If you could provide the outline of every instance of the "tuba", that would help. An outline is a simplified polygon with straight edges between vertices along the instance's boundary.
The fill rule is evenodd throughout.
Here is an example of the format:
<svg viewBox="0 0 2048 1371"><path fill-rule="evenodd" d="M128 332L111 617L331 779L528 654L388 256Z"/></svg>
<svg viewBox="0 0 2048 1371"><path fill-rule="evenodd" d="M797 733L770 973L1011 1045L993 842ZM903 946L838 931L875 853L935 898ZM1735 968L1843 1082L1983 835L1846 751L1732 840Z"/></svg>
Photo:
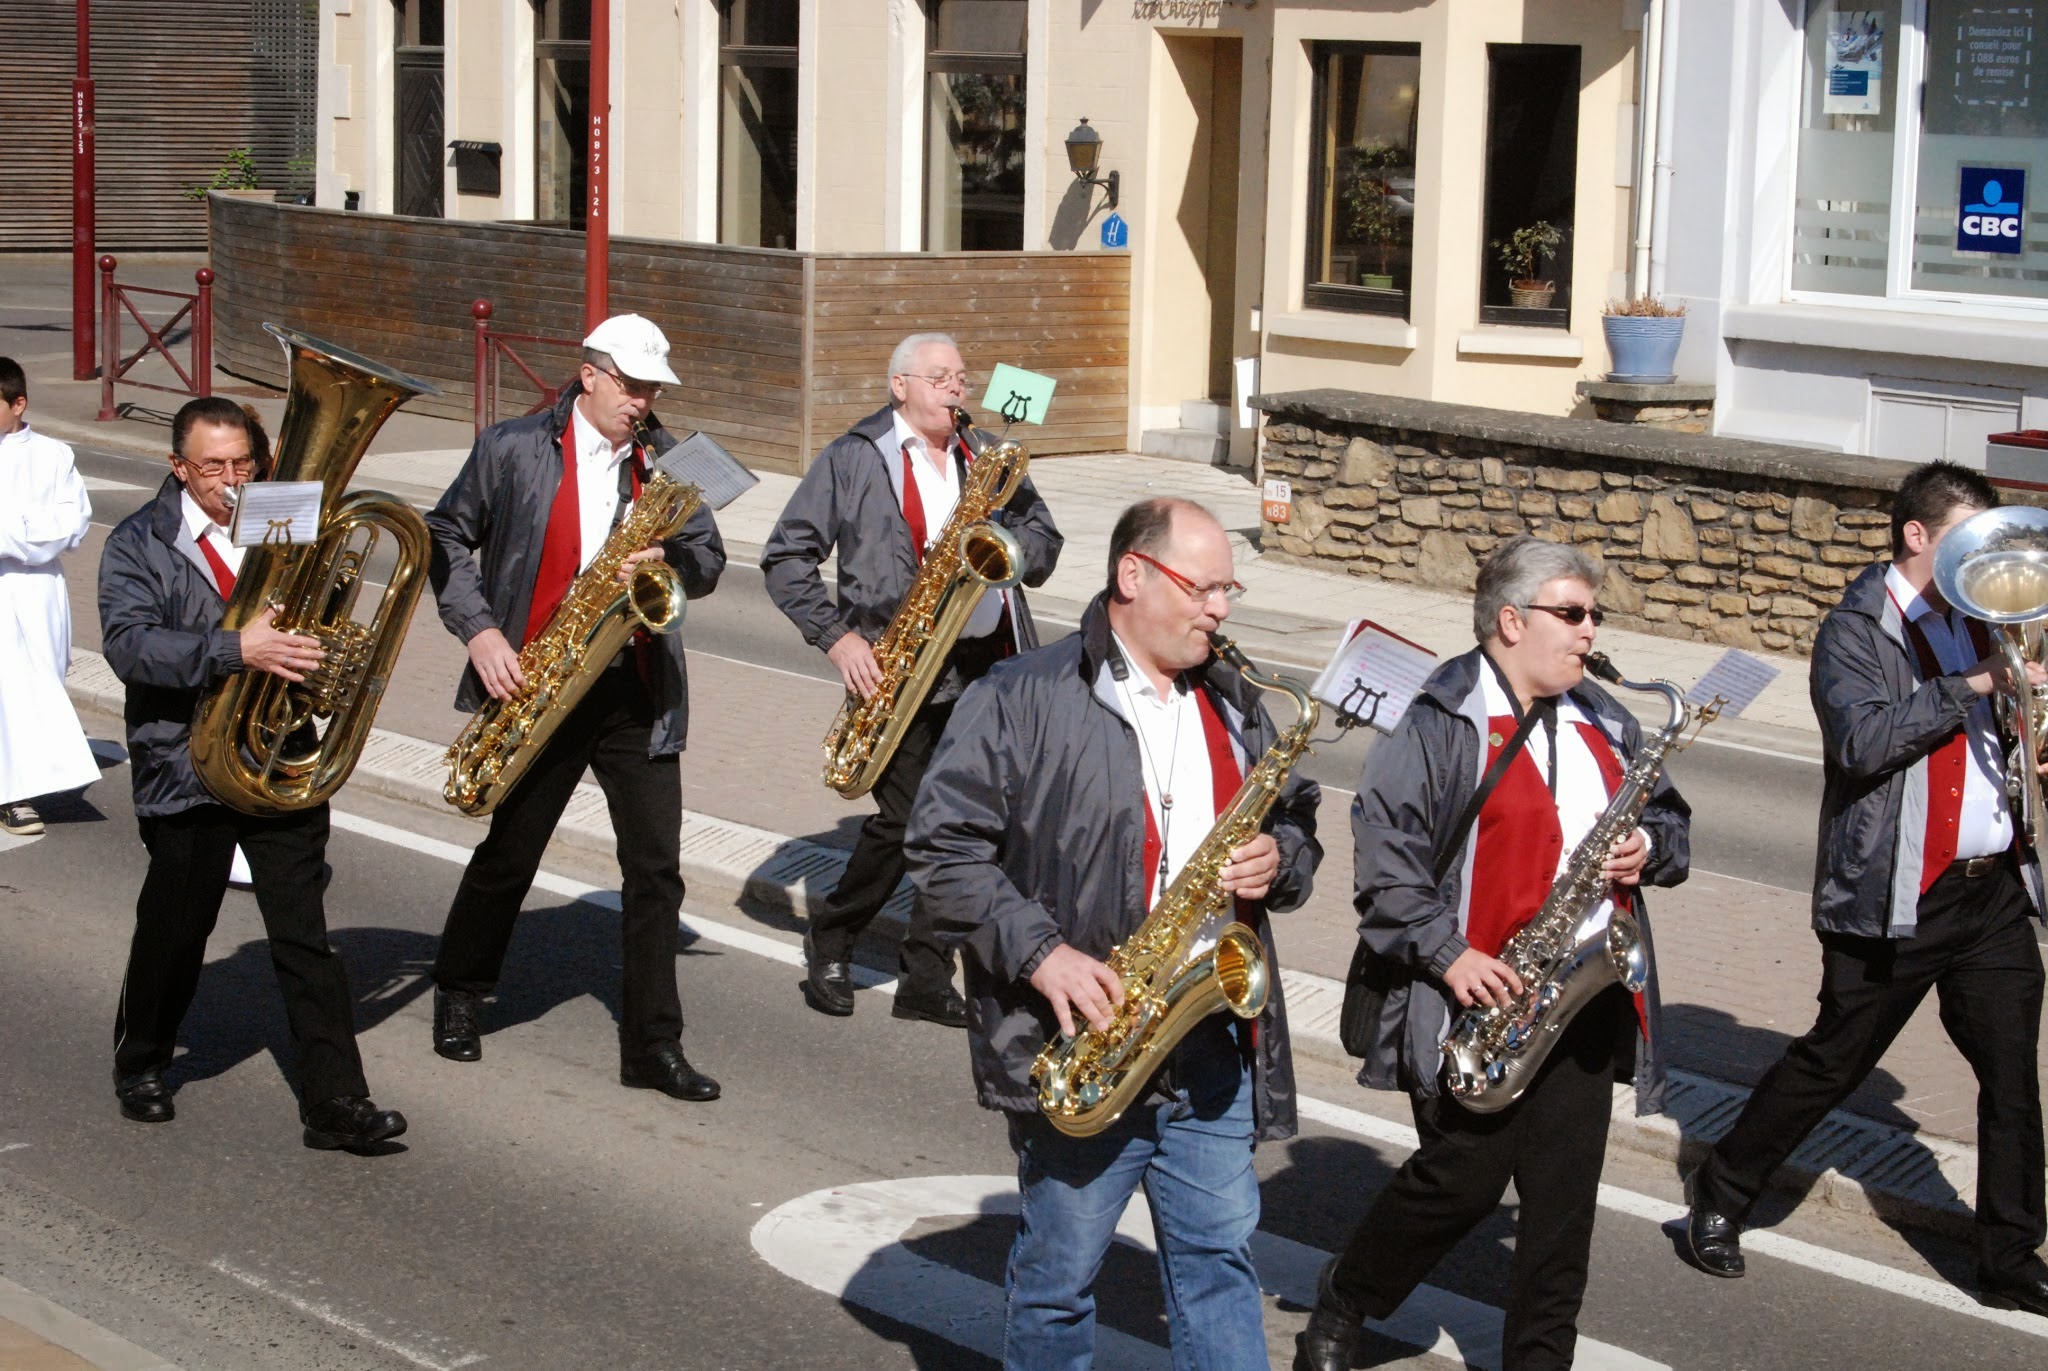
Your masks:
<svg viewBox="0 0 2048 1371"><path fill-rule="evenodd" d="M284 345L290 370L287 399L268 480L322 483L320 531L307 545L267 544L248 548L220 626L235 631L271 608L277 630L317 638L326 657L297 684L257 669L237 672L203 692L193 720L190 748L197 775L217 800L244 813L273 816L321 805L344 784L359 758L404 639L428 563L429 537L423 518L406 503L378 491L343 492L356 465L388 416L413 396L437 394L437 388L323 341L267 323L263 327ZM387 532L397 553L385 587L367 613L360 602L373 555Z"/></svg>
<svg viewBox="0 0 2048 1371"><path fill-rule="evenodd" d="M873 650L883 678L874 693L864 700L850 691L825 740L824 782L849 800L865 794L879 781L915 715L937 683L951 649L986 589L1010 589L1023 579L1023 554L1015 536L991 519L1015 494L1027 472L1028 452L1018 443L1006 441L984 448L975 447L968 412L954 408L956 434L972 456L959 500L924 560L911 587Z"/></svg>
<svg viewBox="0 0 2048 1371"><path fill-rule="evenodd" d="M1075 1034L1045 1046L1030 1069L1041 1110L1056 1129L1072 1137L1089 1137L1104 1131L1138 1098L1167 1053L1209 1014L1224 1008L1241 1019L1255 1018L1266 1006L1272 975L1258 931L1230 917L1235 901L1221 889L1220 874L1234 850L1257 836L1299 758L1308 751L1321 706L1296 682L1258 672L1231 640L1210 634L1216 652L1255 686L1292 697L1298 717L1257 762L1205 837L1134 933L1113 951L1106 962L1123 984L1124 998L1106 1031L1080 1024Z"/></svg>
<svg viewBox="0 0 2048 1371"><path fill-rule="evenodd" d="M2044 620L2048 620L2048 510L2018 505L1982 511L1958 523L1941 538L1931 580L1948 604L1991 626L1998 650L2007 664L2011 684L1996 690L1996 706L2002 728L2014 741L2007 760L2006 783L2009 798L2019 800L2026 838L2038 864L2048 853L2048 829L2044 829L2043 788L2036 766L2048 741L2048 687L2027 686L2025 665L2044 662Z"/></svg>

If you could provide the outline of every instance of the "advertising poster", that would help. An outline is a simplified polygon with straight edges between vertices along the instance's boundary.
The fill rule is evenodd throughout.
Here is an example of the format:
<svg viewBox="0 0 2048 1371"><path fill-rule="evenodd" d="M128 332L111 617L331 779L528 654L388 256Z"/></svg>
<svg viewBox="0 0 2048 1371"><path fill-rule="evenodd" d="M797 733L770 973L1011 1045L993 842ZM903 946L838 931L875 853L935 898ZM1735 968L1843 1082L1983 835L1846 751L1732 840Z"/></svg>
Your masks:
<svg viewBox="0 0 2048 1371"><path fill-rule="evenodd" d="M1829 17L1827 82L1823 100L1823 115L1874 115L1881 112L1884 54L1884 15L1881 11L1835 9Z"/></svg>

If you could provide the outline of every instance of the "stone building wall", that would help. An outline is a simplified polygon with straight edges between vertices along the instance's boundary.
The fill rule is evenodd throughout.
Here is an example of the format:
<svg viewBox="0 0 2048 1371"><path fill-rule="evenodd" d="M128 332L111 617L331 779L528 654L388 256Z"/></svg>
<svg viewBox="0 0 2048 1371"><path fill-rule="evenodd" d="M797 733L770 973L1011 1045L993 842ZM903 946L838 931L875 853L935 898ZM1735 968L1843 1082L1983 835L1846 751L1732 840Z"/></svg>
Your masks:
<svg viewBox="0 0 2048 1371"><path fill-rule="evenodd" d="M1905 464L1730 440L1335 391L1256 397L1265 412L1264 476L1292 485L1291 519L1262 526L1265 552L1359 575L1459 591L1471 591L1479 559L1506 538L1523 532L1580 546L1605 563L1599 601L1620 623L1658 633L1748 648L1808 652L1819 622L1860 568L1889 556L1889 500Z"/></svg>

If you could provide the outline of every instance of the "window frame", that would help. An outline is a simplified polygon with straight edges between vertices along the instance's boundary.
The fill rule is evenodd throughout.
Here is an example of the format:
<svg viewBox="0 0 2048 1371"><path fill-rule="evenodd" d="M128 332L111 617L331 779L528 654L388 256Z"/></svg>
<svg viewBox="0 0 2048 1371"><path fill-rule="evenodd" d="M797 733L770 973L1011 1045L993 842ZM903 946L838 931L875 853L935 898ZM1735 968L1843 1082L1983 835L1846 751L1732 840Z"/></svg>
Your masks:
<svg viewBox="0 0 2048 1371"><path fill-rule="evenodd" d="M1331 190L1321 173L1327 148L1324 111L1323 58L1348 52L1366 56L1403 56L1417 59L1418 86L1411 118L1411 149L1418 168L1421 160L1420 116L1423 47L1420 43L1311 39L1306 46L1310 73L1310 118L1305 255L1303 261L1303 308L1397 318L1412 322L1414 233L1411 219L1411 276L1409 288L1386 292L1311 280L1320 251L1322 219Z"/></svg>
<svg viewBox="0 0 2048 1371"><path fill-rule="evenodd" d="M1482 154L1480 284L1478 314L1479 324L1537 327L1569 331L1575 290L1570 261L1576 237L1579 126L1578 89L1584 73L1584 48L1579 44L1487 43L1488 79L1484 143ZM1493 166L1496 80L1501 69L1496 63L1496 53L1511 51L1534 55L1539 53L1572 54L1574 93L1573 128L1572 206L1559 256L1552 258L1563 268L1566 304L1547 307L1524 307L1485 304L1485 277L1494 252L1484 228L1491 187L1487 180Z"/></svg>
<svg viewBox="0 0 2048 1371"><path fill-rule="evenodd" d="M1026 17L1026 50L1015 54L972 50L943 49L939 47L939 13L946 0L924 0L923 6L926 18L925 53L918 108L922 151L919 188L920 251L931 252L931 181L933 148L931 78L939 74L1015 75L1023 81L1026 97L1024 128L1029 129L1028 80L1028 40L1029 0L1014 0ZM1021 233L1023 224L1020 210L1020 240L1028 241L1029 233Z"/></svg>
<svg viewBox="0 0 2048 1371"><path fill-rule="evenodd" d="M548 0L530 0L534 15L532 90L534 102L532 121L532 169L535 222L550 223L555 221L541 219L539 202L543 137L543 120L546 92L543 73L550 62L581 61L588 72L593 44L588 36L582 39L549 39L541 36L544 26L541 21ZM575 142L580 141L586 193L580 202L572 193L568 217L564 226L575 232L587 232L589 152L586 85L586 122L571 146L570 166L576 161ZM575 178L572 173L568 179L573 192Z"/></svg>
<svg viewBox="0 0 2048 1371"><path fill-rule="evenodd" d="M715 240L725 245L726 178L724 160L726 153L726 112L725 81L728 68L795 70L799 68L803 36L800 10L798 18L798 44L791 46L727 42L734 20L735 0L718 0L719 40L715 89L717 98L716 153ZM799 178L791 196L791 217L793 225L800 217L800 205L804 190ZM796 135L800 142L805 135L800 123Z"/></svg>

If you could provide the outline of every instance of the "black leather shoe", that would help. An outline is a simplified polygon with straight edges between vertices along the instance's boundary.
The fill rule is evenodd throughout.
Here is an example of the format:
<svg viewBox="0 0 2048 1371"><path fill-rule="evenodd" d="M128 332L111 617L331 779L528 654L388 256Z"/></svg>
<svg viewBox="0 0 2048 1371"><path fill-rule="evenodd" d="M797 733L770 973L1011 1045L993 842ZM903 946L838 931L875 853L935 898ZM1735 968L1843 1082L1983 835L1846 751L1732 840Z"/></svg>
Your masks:
<svg viewBox="0 0 2048 1371"><path fill-rule="evenodd" d="M819 958L807 933L804 942L806 976L801 986L805 1000L815 1011L836 1017L846 1017L853 1014L855 1007L854 993L850 975L850 963L844 960L832 961Z"/></svg>
<svg viewBox="0 0 2048 1371"><path fill-rule="evenodd" d="M1709 1208L1696 1195L1696 1175L1687 1180L1689 1208L1686 1225L1686 1244L1694 1262L1701 1270L1718 1277L1733 1279L1745 1275L1746 1263L1739 1246L1740 1226L1735 1220Z"/></svg>
<svg viewBox="0 0 2048 1371"><path fill-rule="evenodd" d="M470 992L443 990L437 987L434 996L433 1047L438 1056L461 1062L474 1062L482 1057L479 1024L480 997Z"/></svg>
<svg viewBox="0 0 2048 1371"><path fill-rule="evenodd" d="M302 1110L305 1146L318 1150L360 1150L400 1136L407 1130L407 1120L395 1110L380 1110L365 1096L340 1096Z"/></svg>
<svg viewBox="0 0 2048 1371"><path fill-rule="evenodd" d="M1324 1267L1319 1279L1317 1299L1307 1325L1298 1337L1294 1371L1349 1371L1363 1334L1364 1316L1350 1307L1331 1287L1330 1280L1335 1264L1334 1259Z"/></svg>
<svg viewBox="0 0 2048 1371"><path fill-rule="evenodd" d="M894 998L891 1012L894 1017L907 1020L921 1020L953 1028L965 1028L968 1022L967 1003L949 983L936 989L926 990L901 987Z"/></svg>
<svg viewBox="0 0 2048 1371"><path fill-rule="evenodd" d="M1979 1271L1979 1286L1988 1303L2012 1307L2048 1318L2048 1269L2039 1269L1995 1276Z"/></svg>
<svg viewBox="0 0 2048 1371"><path fill-rule="evenodd" d="M626 1087L654 1089L679 1100L694 1102L707 1102L720 1098L721 1090L718 1081L692 1068L678 1044L662 1044L651 1051L647 1057L636 1063L622 1063L620 1081Z"/></svg>
<svg viewBox="0 0 2048 1371"><path fill-rule="evenodd" d="M175 1115L174 1105L160 1069L150 1069L117 1081L115 1087L123 1117L139 1123L160 1123L172 1120Z"/></svg>

